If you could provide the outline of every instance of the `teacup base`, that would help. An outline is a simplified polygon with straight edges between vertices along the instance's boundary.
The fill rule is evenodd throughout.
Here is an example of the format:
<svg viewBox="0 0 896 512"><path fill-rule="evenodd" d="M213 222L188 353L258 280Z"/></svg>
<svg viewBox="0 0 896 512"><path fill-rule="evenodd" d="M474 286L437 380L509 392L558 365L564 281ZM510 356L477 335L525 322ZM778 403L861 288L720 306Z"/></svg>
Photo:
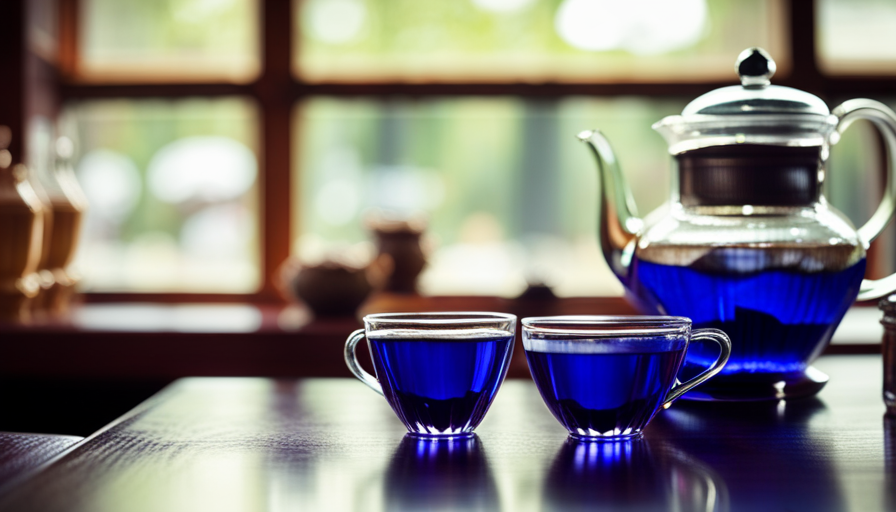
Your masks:
<svg viewBox="0 0 896 512"><path fill-rule="evenodd" d="M685 394L681 399L685 400L706 401L765 401L800 398L812 396L818 393L828 382L829 376L817 369L810 366L803 372L797 372L779 376L775 379L761 380L747 376L731 376L719 375Z"/></svg>
<svg viewBox="0 0 896 512"><path fill-rule="evenodd" d="M475 437L475 432L452 433L440 434L422 433L409 431L406 436L422 440L442 441L468 439Z"/></svg>
<svg viewBox="0 0 896 512"><path fill-rule="evenodd" d="M571 439L582 442L615 442L637 440L642 438L642 432L639 431L634 433L628 434L601 436L592 436L579 434L570 432L568 437Z"/></svg>

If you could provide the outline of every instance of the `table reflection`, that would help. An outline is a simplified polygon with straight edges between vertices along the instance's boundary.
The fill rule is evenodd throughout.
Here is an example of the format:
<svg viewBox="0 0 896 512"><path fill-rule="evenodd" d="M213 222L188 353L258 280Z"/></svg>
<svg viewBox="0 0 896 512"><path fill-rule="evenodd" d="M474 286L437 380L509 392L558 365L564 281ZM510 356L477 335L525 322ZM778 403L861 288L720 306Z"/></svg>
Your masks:
<svg viewBox="0 0 896 512"><path fill-rule="evenodd" d="M401 442L392 457L386 473L384 498L386 510L394 511L409 510L496 510L500 508L497 488L484 450L478 436L467 439L445 440L423 439L407 435Z"/></svg>
<svg viewBox="0 0 896 512"><path fill-rule="evenodd" d="M812 425L814 419L819 418L827 409L826 404L815 396L791 401L727 402L714 402L679 400L675 402L671 408L658 414L649 427L649 432L665 431L670 429L692 433L713 429L718 429L720 424L741 427L750 426L767 430L790 429L803 429Z"/></svg>
<svg viewBox="0 0 896 512"><path fill-rule="evenodd" d="M726 482L731 501L740 504L743 510L785 509L802 510L847 510L843 487L833 458L821 455L835 452L830 436L823 433L831 414L824 402L814 397L795 401L721 403L678 401L670 409L659 414L649 426L647 434L655 439L675 439L678 448L699 459ZM770 473L787 476L769 480L763 477ZM726 432L737 432L737 435L718 435Z"/></svg>
<svg viewBox="0 0 896 512"><path fill-rule="evenodd" d="M717 511L728 510L726 483L701 463L667 443L643 439L614 442L585 442L569 438L559 449L547 474L544 489L544 510L574 510L598 506L607 510L654 510Z"/></svg>

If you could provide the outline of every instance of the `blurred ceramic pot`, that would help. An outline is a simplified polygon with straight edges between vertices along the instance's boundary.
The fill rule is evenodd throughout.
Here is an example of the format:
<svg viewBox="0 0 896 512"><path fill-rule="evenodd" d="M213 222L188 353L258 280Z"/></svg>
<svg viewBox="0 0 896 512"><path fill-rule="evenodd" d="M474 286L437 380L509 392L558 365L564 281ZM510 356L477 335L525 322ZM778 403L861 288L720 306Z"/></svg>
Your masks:
<svg viewBox="0 0 896 512"><path fill-rule="evenodd" d="M315 265L303 265L298 260L289 259L281 267L281 280L283 289L290 298L303 303L318 317L346 316L353 315L373 289L367 268L361 268L330 261Z"/></svg>
<svg viewBox="0 0 896 512"><path fill-rule="evenodd" d="M391 271L384 284L382 291L400 293L415 293L417 289L417 280L419 275L426 266L426 255L421 244L421 236L426 226L426 222L422 217L395 218L382 213L377 213L368 217L367 222L368 227L375 237L380 260L390 260Z"/></svg>

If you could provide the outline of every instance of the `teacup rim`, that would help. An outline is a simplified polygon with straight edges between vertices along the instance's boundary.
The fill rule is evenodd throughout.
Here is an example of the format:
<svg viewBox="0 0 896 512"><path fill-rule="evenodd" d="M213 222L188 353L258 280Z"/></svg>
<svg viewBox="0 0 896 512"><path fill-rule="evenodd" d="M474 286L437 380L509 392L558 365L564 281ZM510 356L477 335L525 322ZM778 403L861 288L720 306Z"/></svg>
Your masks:
<svg viewBox="0 0 896 512"><path fill-rule="evenodd" d="M693 322L690 318L678 316L654 315L561 315L555 316L524 317L520 322L524 331L557 334L582 335L616 335L624 333L631 335L643 334L650 336L665 333L677 333L691 328Z"/></svg>
<svg viewBox="0 0 896 512"><path fill-rule="evenodd" d="M515 323L518 319L516 315L508 313L483 311L438 311L436 312L405 312L377 313L365 315L362 319L366 325L370 321L388 322L400 325L429 325L462 325L471 323L490 322L488 321L505 322L510 321Z"/></svg>

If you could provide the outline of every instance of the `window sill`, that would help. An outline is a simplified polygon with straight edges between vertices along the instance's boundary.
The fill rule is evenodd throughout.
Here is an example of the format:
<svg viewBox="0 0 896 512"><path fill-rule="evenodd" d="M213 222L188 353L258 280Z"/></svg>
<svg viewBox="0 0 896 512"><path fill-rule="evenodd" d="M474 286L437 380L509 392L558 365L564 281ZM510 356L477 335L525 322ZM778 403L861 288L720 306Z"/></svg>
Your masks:
<svg viewBox="0 0 896 512"><path fill-rule="evenodd" d="M0 360L0 373L6 377L98 379L172 379L188 376L334 377L350 375L343 361L343 343L349 333L362 326L356 317L341 317L315 319L303 309L293 306L226 304L92 303L76 307L66 321L30 326L0 326L0 342L4 355ZM619 298L569 298L540 303L523 302L489 297L423 297L401 299L393 298L376 305L379 310L484 310L513 312L520 317L547 314L634 314L634 310ZM852 307L836 332L826 353L879 353L883 329L879 322L880 312L872 307ZM509 373L509 377L528 377L528 371L522 351L518 349ZM363 363L368 364L366 351L358 351Z"/></svg>

